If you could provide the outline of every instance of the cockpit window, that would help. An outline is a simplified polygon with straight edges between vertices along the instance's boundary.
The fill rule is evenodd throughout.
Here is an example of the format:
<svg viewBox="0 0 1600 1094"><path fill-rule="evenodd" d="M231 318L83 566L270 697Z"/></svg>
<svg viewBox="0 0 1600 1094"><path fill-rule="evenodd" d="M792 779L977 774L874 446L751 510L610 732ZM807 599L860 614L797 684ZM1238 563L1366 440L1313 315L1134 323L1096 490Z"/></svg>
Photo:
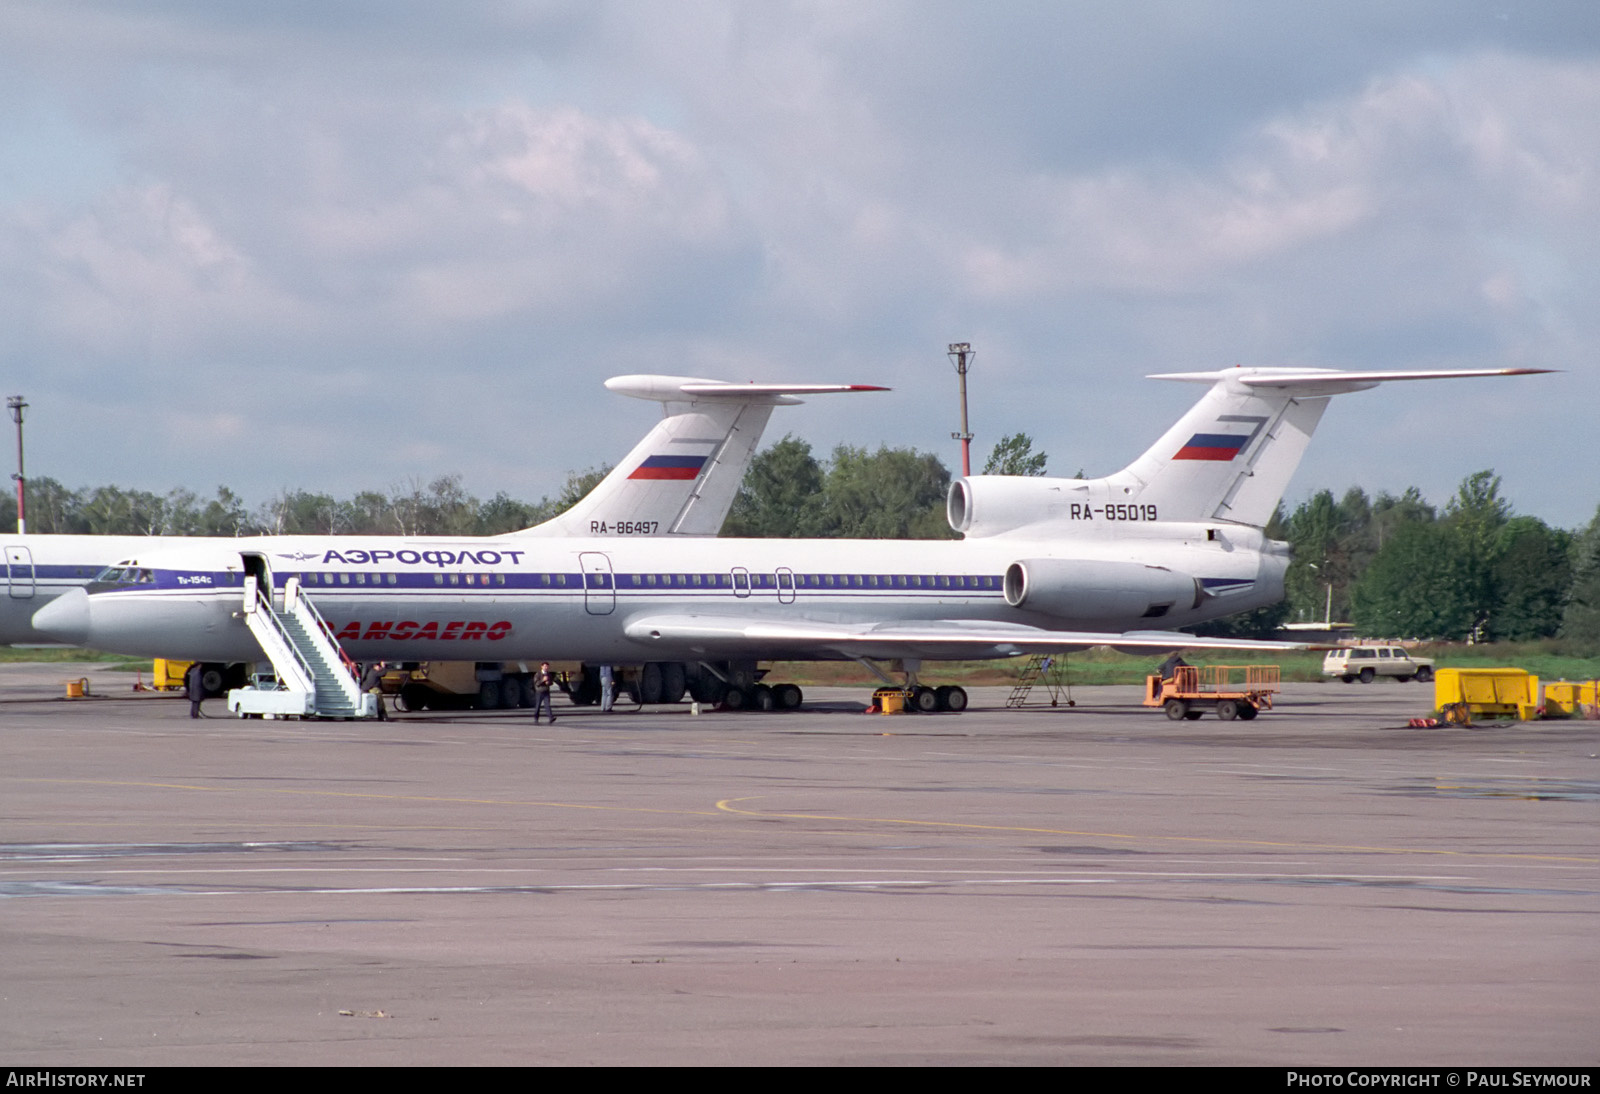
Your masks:
<svg viewBox="0 0 1600 1094"><path fill-rule="evenodd" d="M155 579L152 570L127 564L118 564L106 568L99 572L93 581L99 584L120 585L143 584L153 584Z"/></svg>

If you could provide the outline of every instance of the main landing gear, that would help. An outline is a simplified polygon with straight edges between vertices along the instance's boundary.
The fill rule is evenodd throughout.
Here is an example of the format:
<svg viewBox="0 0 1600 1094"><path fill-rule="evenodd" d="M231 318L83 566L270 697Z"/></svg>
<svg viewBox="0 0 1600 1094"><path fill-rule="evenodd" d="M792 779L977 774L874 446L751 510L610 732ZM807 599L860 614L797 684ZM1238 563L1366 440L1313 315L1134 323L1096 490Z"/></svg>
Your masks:
<svg viewBox="0 0 1600 1094"><path fill-rule="evenodd" d="M693 696L699 702L720 705L722 709L732 711L791 711L799 708L804 698L802 688L792 683L766 684L763 680L767 670L758 669L753 662L700 662L701 693Z"/></svg>
<svg viewBox="0 0 1600 1094"><path fill-rule="evenodd" d="M764 711L797 709L803 701L803 693L800 687L791 683L772 685L753 683L749 687L731 686L723 693L722 706L729 710L749 710Z"/></svg>
<svg viewBox="0 0 1600 1094"><path fill-rule="evenodd" d="M932 687L918 684L880 690L876 694L886 691L899 691L904 697L904 711L912 713L959 713L966 710L968 703L968 695L962 687L951 685Z"/></svg>
<svg viewBox="0 0 1600 1094"><path fill-rule="evenodd" d="M618 698L625 696L635 705L677 704L687 698L703 706L742 711L797 710L804 698L801 688L793 683L768 684L761 681L766 671L757 668L754 662L650 662L637 665L616 666L615 674ZM600 666L587 663L563 685L575 705L595 705L601 700Z"/></svg>
<svg viewBox="0 0 1600 1094"><path fill-rule="evenodd" d="M903 711L910 713L960 713L968 708L968 695L964 689L956 685L930 686L919 683L918 676L920 661L898 661L891 664L891 670L903 673L904 682L898 685L868 660L855 659L886 684L875 693L875 705L884 692L898 692L903 698Z"/></svg>

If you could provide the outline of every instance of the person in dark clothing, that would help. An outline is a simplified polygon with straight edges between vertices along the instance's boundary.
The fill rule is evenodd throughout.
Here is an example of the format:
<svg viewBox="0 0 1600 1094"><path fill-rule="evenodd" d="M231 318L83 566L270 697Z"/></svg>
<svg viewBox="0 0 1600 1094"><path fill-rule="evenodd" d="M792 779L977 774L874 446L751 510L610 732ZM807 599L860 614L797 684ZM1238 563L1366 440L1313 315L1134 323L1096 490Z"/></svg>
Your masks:
<svg viewBox="0 0 1600 1094"><path fill-rule="evenodd" d="M206 695L202 680L203 672L203 667L201 663L196 663L191 665L185 674L185 692L190 704L190 718L195 719L202 718L201 705Z"/></svg>
<svg viewBox="0 0 1600 1094"><path fill-rule="evenodd" d="M1176 650L1162 662L1158 669L1158 673L1163 680L1169 680L1175 678L1176 670L1180 667L1187 667L1187 663Z"/></svg>
<svg viewBox="0 0 1600 1094"><path fill-rule="evenodd" d="M535 704L533 722L538 725L541 708L549 715L549 721L553 724L556 719L551 703L551 689L555 681L548 662L543 662L534 677Z"/></svg>
<svg viewBox="0 0 1600 1094"><path fill-rule="evenodd" d="M382 690L382 679L388 668L386 661L379 660L368 665L361 678L360 687L363 692L377 695L377 711L378 720L387 721L387 715Z"/></svg>

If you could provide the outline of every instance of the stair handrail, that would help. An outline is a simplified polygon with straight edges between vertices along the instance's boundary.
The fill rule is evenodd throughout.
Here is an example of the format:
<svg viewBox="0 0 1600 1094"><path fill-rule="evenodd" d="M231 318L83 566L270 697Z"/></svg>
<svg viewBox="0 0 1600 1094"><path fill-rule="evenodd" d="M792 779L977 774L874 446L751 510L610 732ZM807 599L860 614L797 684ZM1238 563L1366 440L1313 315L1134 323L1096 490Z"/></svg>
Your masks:
<svg viewBox="0 0 1600 1094"><path fill-rule="evenodd" d="M327 638L339 656L342 666L359 687L360 675L354 662L340 644L332 629L315 605L309 596L305 596L300 586L298 575L288 578L285 584L286 602L286 611L292 611L291 603L303 605L312 622Z"/></svg>
<svg viewBox="0 0 1600 1094"><path fill-rule="evenodd" d="M254 574L246 578L245 596L254 600L247 599L246 615L252 614L270 621L270 626L291 654L310 689L314 692L316 675L314 671L284 628L273 608L270 590L264 591ZM279 690L287 689L279 673ZM272 652L265 651L270 662ZM279 667L274 663L275 670Z"/></svg>

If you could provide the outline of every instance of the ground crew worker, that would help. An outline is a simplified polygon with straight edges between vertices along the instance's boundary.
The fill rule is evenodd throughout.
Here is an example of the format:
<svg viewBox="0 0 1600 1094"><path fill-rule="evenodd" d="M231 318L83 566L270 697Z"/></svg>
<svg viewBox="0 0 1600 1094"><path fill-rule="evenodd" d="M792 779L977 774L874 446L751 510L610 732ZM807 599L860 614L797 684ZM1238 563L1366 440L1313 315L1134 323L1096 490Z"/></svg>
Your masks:
<svg viewBox="0 0 1600 1094"><path fill-rule="evenodd" d="M190 704L190 717L194 719L202 718L201 705L206 695L202 679L203 673L203 665L198 662L190 666L185 675L185 692Z"/></svg>
<svg viewBox="0 0 1600 1094"><path fill-rule="evenodd" d="M548 662L542 662L538 671L534 676L535 701L533 723L538 724L541 709L548 713L551 725L556 720L551 703L551 691L554 681Z"/></svg>
<svg viewBox="0 0 1600 1094"><path fill-rule="evenodd" d="M387 670L387 665L385 661L380 660L369 665L363 674L360 683L360 688L364 692L373 694L377 696L377 704L378 720L387 721L386 709L382 692L382 679Z"/></svg>
<svg viewBox="0 0 1600 1094"><path fill-rule="evenodd" d="M1174 678L1178 667L1187 667L1187 663L1176 650L1162 662L1158 669L1158 673L1163 680L1170 680Z"/></svg>

